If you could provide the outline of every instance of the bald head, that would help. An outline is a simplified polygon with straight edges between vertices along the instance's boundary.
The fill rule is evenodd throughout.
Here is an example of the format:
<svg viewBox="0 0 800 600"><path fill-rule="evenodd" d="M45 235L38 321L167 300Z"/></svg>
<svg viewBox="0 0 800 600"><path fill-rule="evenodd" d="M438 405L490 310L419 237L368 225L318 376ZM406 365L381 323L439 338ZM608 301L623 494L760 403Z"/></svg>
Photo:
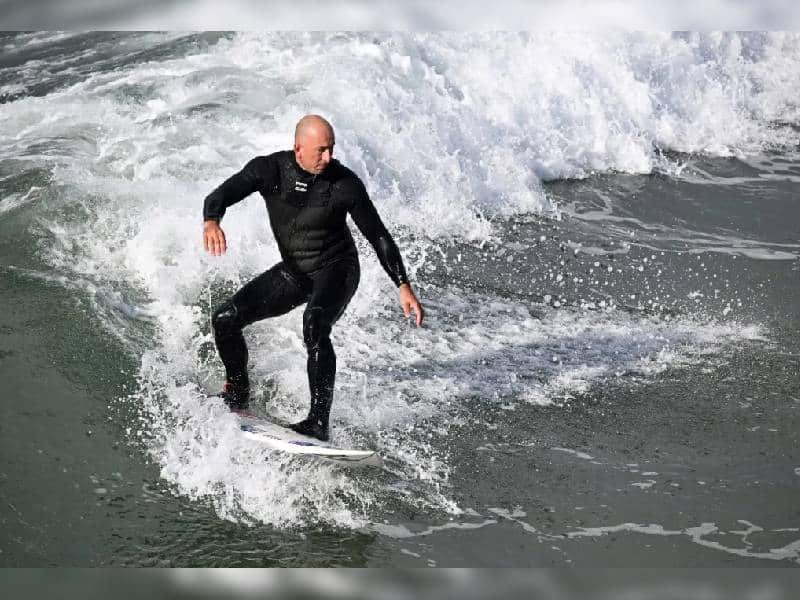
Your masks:
<svg viewBox="0 0 800 600"><path fill-rule="evenodd" d="M295 129L295 144L303 137L307 135L313 135L328 134L333 140L334 134L332 126L327 120L320 116L315 114L308 114L301 118L298 122Z"/></svg>
<svg viewBox="0 0 800 600"><path fill-rule="evenodd" d="M318 115L306 115L297 123L295 131L294 151L296 160L302 169L315 175L321 173L332 159L333 148L335 141L333 128L328 121Z"/></svg>

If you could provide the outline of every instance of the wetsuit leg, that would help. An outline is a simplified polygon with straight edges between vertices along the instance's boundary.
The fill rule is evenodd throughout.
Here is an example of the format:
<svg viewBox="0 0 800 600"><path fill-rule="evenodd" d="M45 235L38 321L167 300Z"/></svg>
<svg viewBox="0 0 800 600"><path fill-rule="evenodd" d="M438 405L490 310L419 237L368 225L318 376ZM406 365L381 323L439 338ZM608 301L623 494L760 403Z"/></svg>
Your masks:
<svg viewBox="0 0 800 600"><path fill-rule="evenodd" d="M303 338L308 352L307 365L311 402L309 414L306 419L291 426L295 431L324 440L328 440L328 423L333 396L336 367L336 357L330 338L332 326L341 316L356 290L359 280L360 272L357 260L341 260L310 275L312 282L312 292L303 316Z"/></svg>
<svg viewBox="0 0 800 600"><path fill-rule="evenodd" d="M228 300L216 309L212 317L212 323L218 352L226 370L226 379L233 388L233 392L243 397L245 403L249 392L249 379L247 373L248 350L242 332L242 328L256 321L284 314L308 300L311 290L311 281L303 276L298 276L287 270L283 263L279 263L247 283Z"/></svg>

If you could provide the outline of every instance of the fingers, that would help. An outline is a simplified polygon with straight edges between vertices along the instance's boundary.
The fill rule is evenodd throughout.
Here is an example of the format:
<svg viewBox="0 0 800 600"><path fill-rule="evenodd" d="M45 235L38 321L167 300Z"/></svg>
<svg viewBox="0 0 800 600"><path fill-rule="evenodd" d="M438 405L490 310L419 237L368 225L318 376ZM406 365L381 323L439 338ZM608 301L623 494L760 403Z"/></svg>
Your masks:
<svg viewBox="0 0 800 600"><path fill-rule="evenodd" d="M215 256L218 254L216 247L216 236L209 232L205 234L205 242L206 250L211 254Z"/></svg>
<svg viewBox="0 0 800 600"><path fill-rule="evenodd" d="M414 303L414 310L416 319L416 326L418 327L422 324L424 317L424 312L419 302L418 301Z"/></svg>
<svg viewBox="0 0 800 600"><path fill-rule="evenodd" d="M424 310L408 284L405 284L400 287L400 303L405 316L407 318L411 316L411 312L413 309L416 326L420 326L424 319Z"/></svg>
<svg viewBox="0 0 800 600"><path fill-rule="evenodd" d="M215 256L219 256L225 252L227 248L225 236L221 229L214 230L205 232L204 237L204 249Z"/></svg>
<svg viewBox="0 0 800 600"><path fill-rule="evenodd" d="M424 317L424 311L420 303L415 299L409 300L402 303L403 312L407 318L411 316L411 313L413 310L415 323L418 327L422 324Z"/></svg>
<svg viewBox="0 0 800 600"><path fill-rule="evenodd" d="M227 249L225 236L221 229L218 231L216 243L217 247L217 255L223 254Z"/></svg>

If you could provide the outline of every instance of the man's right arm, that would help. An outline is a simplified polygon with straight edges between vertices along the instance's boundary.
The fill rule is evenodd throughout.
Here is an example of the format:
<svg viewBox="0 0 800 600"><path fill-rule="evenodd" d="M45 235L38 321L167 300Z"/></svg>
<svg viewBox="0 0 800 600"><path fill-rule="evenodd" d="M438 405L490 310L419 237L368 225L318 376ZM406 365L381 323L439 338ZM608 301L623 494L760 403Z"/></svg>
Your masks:
<svg viewBox="0 0 800 600"><path fill-rule="evenodd" d="M269 161L268 157L256 157L247 163L242 170L228 178L205 198L203 209L203 217L204 221L212 220L218 222L222 219L228 207L240 201L261 187L264 183L264 177L267 170Z"/></svg>
<svg viewBox="0 0 800 600"><path fill-rule="evenodd" d="M243 169L226 180L205 198L203 209L203 237L204 247L207 251L216 256L223 254L227 248L225 235L219 223L228 207L240 201L263 186L268 178L271 162L269 157L256 157L247 163Z"/></svg>

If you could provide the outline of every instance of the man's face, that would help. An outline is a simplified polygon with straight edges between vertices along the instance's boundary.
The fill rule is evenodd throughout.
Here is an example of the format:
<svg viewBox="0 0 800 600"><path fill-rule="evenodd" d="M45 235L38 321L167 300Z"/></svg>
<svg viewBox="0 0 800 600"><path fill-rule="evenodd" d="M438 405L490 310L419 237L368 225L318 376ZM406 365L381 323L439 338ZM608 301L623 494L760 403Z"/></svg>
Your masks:
<svg viewBox="0 0 800 600"><path fill-rule="evenodd" d="M331 160L335 141L332 132L322 125L309 127L298 140L295 141L294 150L297 163L306 171L316 175L322 172Z"/></svg>

